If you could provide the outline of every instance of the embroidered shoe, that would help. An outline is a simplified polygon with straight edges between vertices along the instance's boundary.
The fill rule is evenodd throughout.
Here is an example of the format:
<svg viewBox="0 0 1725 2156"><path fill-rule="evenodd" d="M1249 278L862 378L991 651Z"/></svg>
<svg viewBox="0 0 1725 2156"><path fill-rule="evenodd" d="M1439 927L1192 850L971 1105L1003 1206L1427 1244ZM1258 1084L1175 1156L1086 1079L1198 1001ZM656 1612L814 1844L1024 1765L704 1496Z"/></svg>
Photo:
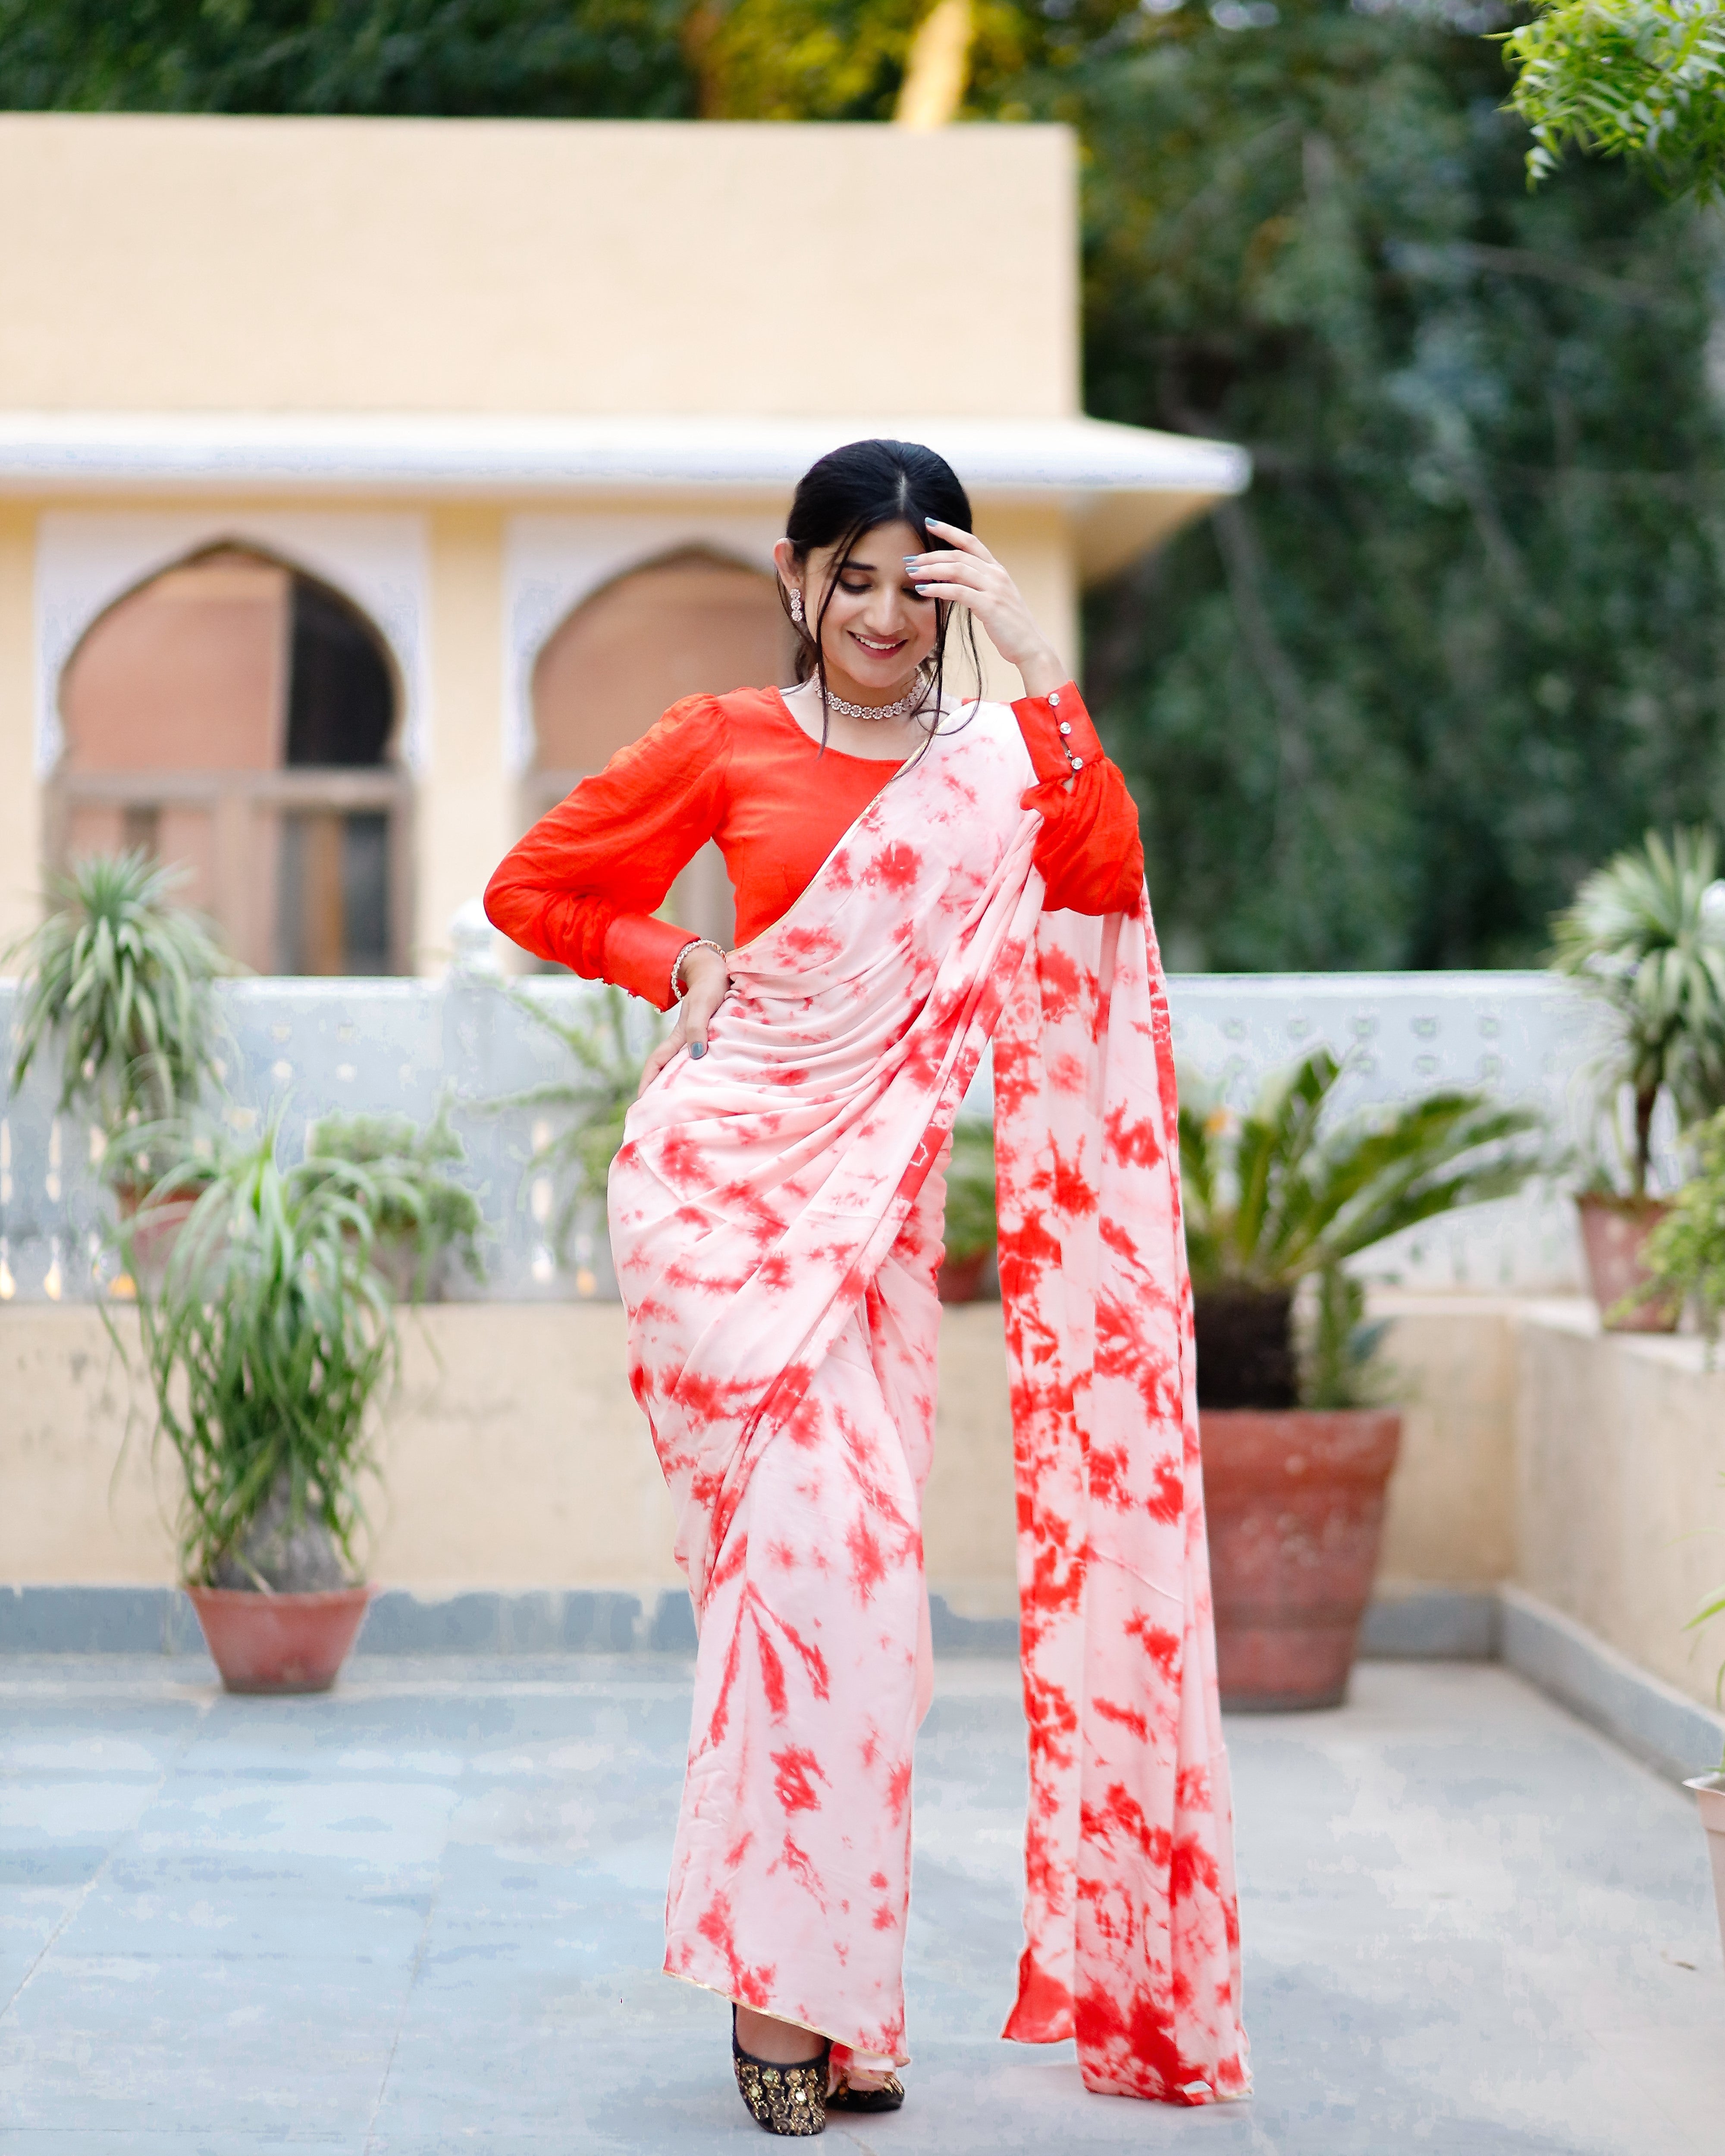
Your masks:
<svg viewBox="0 0 1725 2156"><path fill-rule="evenodd" d="M828 2045L809 2060L787 2066L761 2060L742 2051L736 2034L736 2013L733 2006L732 2051L734 2069L740 2093L752 2115L764 2131L781 2136L810 2136L823 2133L826 2125L824 2092L828 2075Z"/></svg>
<svg viewBox="0 0 1725 2156"><path fill-rule="evenodd" d="M826 2094L824 2102L826 2108L864 2112L885 2112L898 2110L905 2101L905 2089L896 2073L888 2073L878 2087L864 2089L853 2088L843 2076Z"/></svg>

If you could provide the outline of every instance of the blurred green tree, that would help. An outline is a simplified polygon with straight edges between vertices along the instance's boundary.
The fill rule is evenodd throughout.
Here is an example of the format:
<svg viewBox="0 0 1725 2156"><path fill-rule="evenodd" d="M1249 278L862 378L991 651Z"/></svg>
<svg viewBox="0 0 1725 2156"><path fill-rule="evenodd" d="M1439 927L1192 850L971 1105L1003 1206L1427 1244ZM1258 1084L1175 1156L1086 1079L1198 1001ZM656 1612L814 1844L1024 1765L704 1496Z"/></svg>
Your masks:
<svg viewBox="0 0 1725 2156"><path fill-rule="evenodd" d="M682 45L688 0L0 0L0 108L508 116L678 117L694 114L696 84Z"/></svg>
<svg viewBox="0 0 1725 2156"><path fill-rule="evenodd" d="M1238 439L1255 455L1253 490L1096 598L1088 615L1088 688L1144 807L1152 889L1173 963L1221 968L1446 967L1531 962L1582 875L1651 825L1718 817L1725 803L1725 552L1716 316L1719 232L1696 209L1663 204L1620 167L1580 164L1529 194L1524 125L1502 109L1507 78L1481 20L1373 0L1219 0L1125 20L1075 64L1014 85L1014 105L1076 126L1086 159L1087 406L1104 417Z"/></svg>

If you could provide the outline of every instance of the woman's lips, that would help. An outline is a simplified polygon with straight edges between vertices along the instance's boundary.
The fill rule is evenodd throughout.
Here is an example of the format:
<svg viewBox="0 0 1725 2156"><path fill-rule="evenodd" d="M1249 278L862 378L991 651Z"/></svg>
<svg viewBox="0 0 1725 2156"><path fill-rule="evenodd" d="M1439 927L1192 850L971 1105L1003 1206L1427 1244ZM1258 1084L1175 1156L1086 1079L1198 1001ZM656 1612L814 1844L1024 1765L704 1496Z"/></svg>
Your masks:
<svg viewBox="0 0 1725 2156"><path fill-rule="evenodd" d="M855 632L850 632L852 638L862 649L876 655L887 656L902 649L907 639L888 643L876 642L864 637Z"/></svg>

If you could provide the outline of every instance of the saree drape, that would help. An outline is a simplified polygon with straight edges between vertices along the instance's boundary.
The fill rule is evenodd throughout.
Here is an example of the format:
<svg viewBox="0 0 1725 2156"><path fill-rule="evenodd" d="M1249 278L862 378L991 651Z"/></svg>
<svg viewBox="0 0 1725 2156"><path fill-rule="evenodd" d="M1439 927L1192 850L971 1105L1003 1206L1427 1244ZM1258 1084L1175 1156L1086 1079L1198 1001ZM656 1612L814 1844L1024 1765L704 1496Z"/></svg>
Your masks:
<svg viewBox="0 0 1725 2156"><path fill-rule="evenodd" d="M1195 2103L1245 2092L1230 1804L1216 1697L1166 1014L1147 911L1099 919L1044 913L1032 855L1040 818L1019 803L1035 777L1010 710L986 704L882 790L783 919L732 958L732 989L713 1020L706 1059L677 1058L630 1111L608 1193L614 1255L629 1322L630 1373L670 1489L700 1636L689 1760L668 1897L666 1969L856 2049L906 2061L902 1994L912 1750L932 1674L919 1512L932 1447L944 1154L959 1102L993 1038L1002 1240L1019 1496L1022 1649L1031 1763L1024 1951L1008 2035L1037 2042L1073 2035L1091 2087Z"/></svg>

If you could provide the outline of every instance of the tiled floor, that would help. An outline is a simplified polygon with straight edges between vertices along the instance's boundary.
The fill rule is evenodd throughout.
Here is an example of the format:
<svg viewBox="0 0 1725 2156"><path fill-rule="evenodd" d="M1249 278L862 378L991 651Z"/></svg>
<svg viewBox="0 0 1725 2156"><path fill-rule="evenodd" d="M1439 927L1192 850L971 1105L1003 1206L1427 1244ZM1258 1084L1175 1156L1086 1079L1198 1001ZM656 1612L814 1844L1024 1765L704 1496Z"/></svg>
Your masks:
<svg viewBox="0 0 1725 2156"><path fill-rule="evenodd" d="M688 1716L686 1668L661 1657L459 1664L359 1661L338 1693L320 1701L226 1700L202 1663L68 1658L0 1664L0 2156L225 2156L268 2151L691 2151L764 2147L730 2082L723 2004L658 1975L663 1887ZM832 2123L826 2146L901 2156L1127 2148L1450 2156L1715 2156L1725 2142L1725 1980L1699 1829L1687 1801L1499 1670L1462 1666L1365 1665L1345 1711L1232 1724L1256 2097L1248 2104L1189 2112L1086 2095L1067 2046L1040 2051L998 2043L1015 1957L1023 1777L1012 1666L947 1661L919 1753L909 2104L896 2118Z"/></svg>

